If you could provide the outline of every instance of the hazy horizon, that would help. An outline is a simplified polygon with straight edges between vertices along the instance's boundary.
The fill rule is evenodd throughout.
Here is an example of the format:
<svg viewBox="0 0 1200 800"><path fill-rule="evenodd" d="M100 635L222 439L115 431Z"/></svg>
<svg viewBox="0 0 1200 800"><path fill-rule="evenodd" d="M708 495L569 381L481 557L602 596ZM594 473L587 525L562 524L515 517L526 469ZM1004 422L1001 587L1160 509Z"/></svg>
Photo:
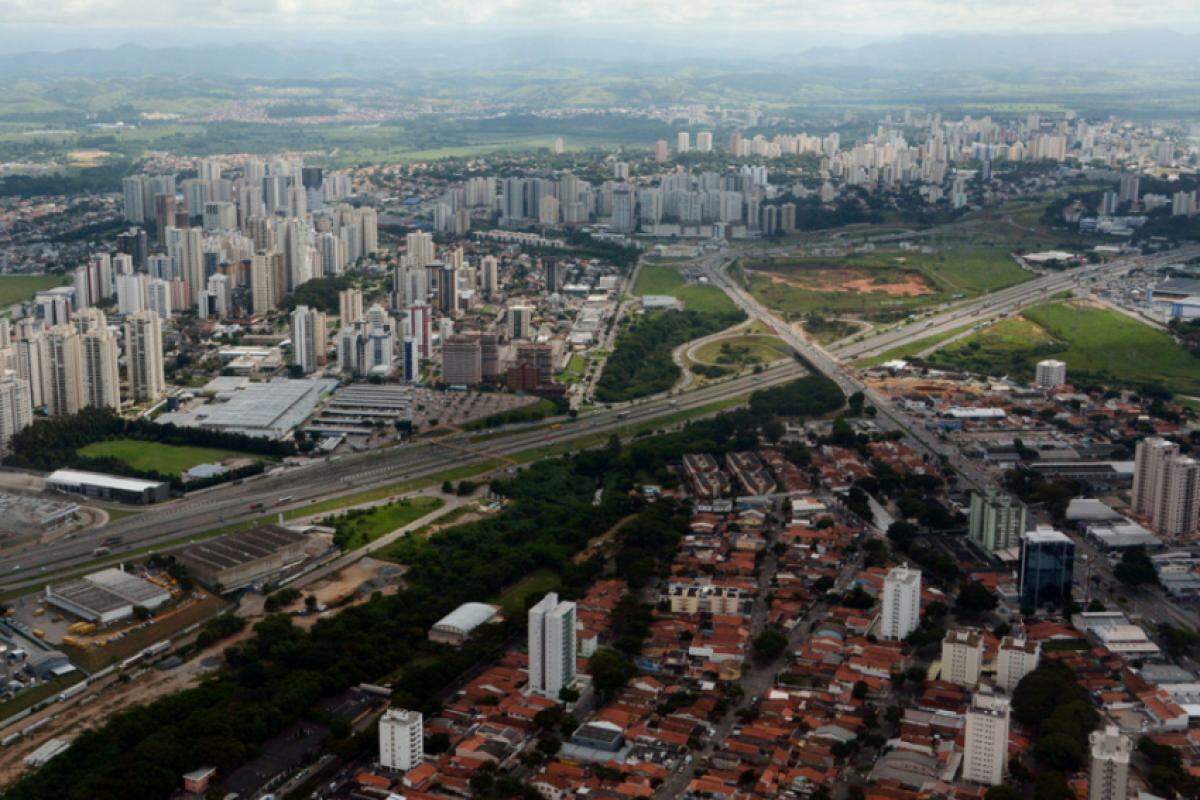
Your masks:
<svg viewBox="0 0 1200 800"><path fill-rule="evenodd" d="M759 47L780 48L854 47L922 34L1105 34L1153 30L1176 33L1200 33L1200 2L1169 0L1150 6L1123 0L1064 0L1036 5L1009 0L862 0L836 4L803 0L745 0L731 5L704 0L687 4L618 0L614 2L549 0L451 0L435 7L409 0L380 0L335 4L310 0L225 0L205 5L169 0L150 5L134 0L0 0L0 13L6 21L0 32L0 52L55 51L78 48L103 48L135 43L161 47L238 42L275 42L291 45L365 43L445 36L473 39L530 35L551 38L624 38L667 45L710 46L729 53L743 50L751 57Z"/></svg>

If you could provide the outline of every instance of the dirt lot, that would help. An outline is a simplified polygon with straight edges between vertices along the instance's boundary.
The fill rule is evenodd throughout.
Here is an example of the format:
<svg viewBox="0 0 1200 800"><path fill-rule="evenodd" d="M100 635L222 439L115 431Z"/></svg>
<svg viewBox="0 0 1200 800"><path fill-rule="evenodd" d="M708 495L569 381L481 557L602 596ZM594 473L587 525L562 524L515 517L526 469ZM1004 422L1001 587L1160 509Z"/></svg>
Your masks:
<svg viewBox="0 0 1200 800"><path fill-rule="evenodd" d="M23 758L53 737L73 739L83 732L100 726L114 714L130 706L147 703L162 696L182 690L222 663L222 653L225 648L252 635L252 628L248 626L241 633L221 641L174 670L164 672L151 668L135 674L132 680L122 683L115 674L95 684L74 700L63 704L56 704L12 726L6 733L23 728L35 721L52 715L53 720L30 737L0 751L0 785L6 785L26 771Z"/></svg>
<svg viewBox="0 0 1200 800"><path fill-rule="evenodd" d="M851 269L822 269L799 271L787 274L764 272L771 282L807 291L839 293L849 292L864 293L881 293L891 297L916 297L934 293L934 288L920 275L910 272L899 272L892 276L885 277L861 270Z"/></svg>

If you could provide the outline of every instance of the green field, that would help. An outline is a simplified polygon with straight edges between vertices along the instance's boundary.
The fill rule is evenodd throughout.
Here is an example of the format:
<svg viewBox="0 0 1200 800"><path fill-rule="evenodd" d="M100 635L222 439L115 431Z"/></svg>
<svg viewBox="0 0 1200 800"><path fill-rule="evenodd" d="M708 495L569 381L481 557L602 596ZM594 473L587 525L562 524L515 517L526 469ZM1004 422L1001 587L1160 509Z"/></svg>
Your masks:
<svg viewBox="0 0 1200 800"><path fill-rule="evenodd" d="M576 383L582 379L586 371L587 365L587 361L583 355L579 354L572 354L566 367L561 371L555 375L555 380L564 383Z"/></svg>
<svg viewBox="0 0 1200 800"><path fill-rule="evenodd" d="M335 517L325 518L321 523L335 527L334 542L345 551L356 549L373 541L381 536L404 526L442 507L445 503L440 497L418 496L387 504L348 511Z"/></svg>
<svg viewBox="0 0 1200 800"><path fill-rule="evenodd" d="M490 599L489 602L501 606L503 615L510 619L518 617L526 611L528 598L539 596L558 589L560 582L559 576L553 571L546 569L531 573L517 583L505 589L499 597Z"/></svg>
<svg viewBox="0 0 1200 800"><path fill-rule="evenodd" d="M64 281L63 276L57 275L0 275L0 309L31 298L36 292L62 285Z"/></svg>
<svg viewBox="0 0 1200 800"><path fill-rule="evenodd" d="M1087 380L1129 386L1157 384L1179 394L1200 395L1200 360L1178 344L1167 334L1112 310L1073 302L1061 302L1029 309L1019 318L1006 320L939 351L931 360L949 366L992 374L1011 373L1015 377L1030 378L1039 359L1053 357L1066 362L1069 380Z"/></svg>
<svg viewBox="0 0 1200 800"><path fill-rule="evenodd" d="M200 464L215 463L227 458L243 456L248 454L223 449L173 445L129 439L120 439L92 443L77 450L80 455L99 458L106 457L115 458L138 470L157 472L164 475L180 474Z"/></svg>
<svg viewBox="0 0 1200 800"><path fill-rule="evenodd" d="M692 360L709 365L730 366L752 366L756 364L768 363L789 356L790 350L779 337L756 335L737 335L708 342L691 353Z"/></svg>
<svg viewBox="0 0 1200 800"><path fill-rule="evenodd" d="M718 313L737 312L736 307L724 292L715 286L687 283L678 271L670 267L646 264L641 267L633 292L637 295L672 295L683 301L685 309L701 312L714 312Z"/></svg>
<svg viewBox="0 0 1200 800"><path fill-rule="evenodd" d="M871 367L889 361L897 359L910 359L926 349L949 339L964 332L971 326L967 325L909 342L876 355L857 360L854 365L861 368Z"/></svg>
<svg viewBox="0 0 1200 800"><path fill-rule="evenodd" d="M1018 266L1005 248L964 245L941 247L931 254L889 249L837 257L785 257L741 262L740 266L744 281L759 300L792 319L799 319L812 313L882 320L894 319L926 307L978 295L1011 286L1034 277Z"/></svg>

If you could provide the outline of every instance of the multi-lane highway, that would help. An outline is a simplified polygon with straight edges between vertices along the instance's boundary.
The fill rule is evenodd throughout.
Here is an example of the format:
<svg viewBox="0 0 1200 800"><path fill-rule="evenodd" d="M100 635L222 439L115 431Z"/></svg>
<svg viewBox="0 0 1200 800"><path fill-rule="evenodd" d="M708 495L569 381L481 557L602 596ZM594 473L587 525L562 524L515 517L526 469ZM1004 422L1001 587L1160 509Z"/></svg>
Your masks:
<svg viewBox="0 0 1200 800"><path fill-rule="evenodd" d="M561 443L586 434L607 431L713 403L798 376L803 370L795 364L786 364L752 375L674 395L666 395L586 414L556 430L545 423L511 427L480 443L465 433L286 468L269 475L182 498L68 539L0 557L0 592L40 585L55 575L77 570L94 561L93 551L103 538L121 537L109 561L126 551L181 546L191 537L215 528L277 512L298 510L322 500L433 475L453 467L480 463L543 445ZM1114 274L1140 267L1151 267L1200 256L1200 246L1151 256L1126 259L1049 275L955 306L915 324L893 328L837 348L833 353L800 335L724 273L729 257L717 253L703 258L699 265L750 317L764 322L817 369L835 381L848 394L860 391L877 410L877 422L885 429L903 431L930 455L946 459L960 470L968 484L983 486L987 478L932 433L914 425L889 399L867 386L843 361L892 348L910 341L1019 310L1087 275Z"/></svg>
<svg viewBox="0 0 1200 800"><path fill-rule="evenodd" d="M1101 264L1089 265L1067 271L1047 274L1014 286L955 305L942 312L908 324L879 331L866 336L860 341L844 341L834 346L832 353L842 360L851 360L881 353L909 342L1012 314L1057 292L1069 289L1084 279L1103 276L1111 277L1141 268L1152 268L1200 257L1200 245L1153 255L1117 259Z"/></svg>
<svg viewBox="0 0 1200 800"><path fill-rule="evenodd" d="M487 462L541 446L567 442L583 435L606 432L744 395L758 388L790 380L804 373L800 365L788 362L766 369L761 373L737 378L674 396L669 394L590 413L555 430L546 423L507 428L484 441L465 433L285 468L276 473L192 495L151 508L142 513L49 545L42 545L0 558L0 592L42 585L54 575L76 570L96 560L92 553L102 539L119 535L121 540L106 561L128 551L186 545L189 536L270 513L300 510L321 500L429 476L456 467Z"/></svg>
<svg viewBox="0 0 1200 800"><path fill-rule="evenodd" d="M712 282L722 288L741 309L770 328L791 347L807 359L815 369L835 381L847 395L862 391L865 400L876 408L876 423L883 429L903 432L921 449L931 456L945 459L959 468L968 484L982 488L984 484L984 477L970 465L959 460L957 452L929 431L912 423L903 412L894 406L889 398L877 392L864 382L850 369L819 345L796 332L789 324L779 318L727 275L725 269L728 265L727 257L715 254L704 259L701 267Z"/></svg>

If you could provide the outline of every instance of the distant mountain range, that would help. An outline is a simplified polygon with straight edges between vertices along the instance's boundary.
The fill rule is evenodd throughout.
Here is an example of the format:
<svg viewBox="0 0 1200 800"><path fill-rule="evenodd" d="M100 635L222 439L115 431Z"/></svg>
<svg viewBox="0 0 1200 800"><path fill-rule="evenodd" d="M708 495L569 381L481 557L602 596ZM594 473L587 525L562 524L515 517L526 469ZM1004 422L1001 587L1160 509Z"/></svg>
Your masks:
<svg viewBox="0 0 1200 800"><path fill-rule="evenodd" d="M332 76L404 79L396 70L414 70L427 73L457 70L518 71L599 67L612 72L642 71L654 65L704 72L724 69L815 68L858 70L974 72L1013 69L1041 71L1140 68L1196 69L1195 36L1172 31L1139 30L1121 33L1085 34L929 34L849 47L802 47L787 35L756 35L751 48L741 36L735 46L696 46L681 37L670 42L540 34L482 37L478 35L422 37L409 41L401 34L385 42L368 40L338 46L282 43L276 41L163 47L129 44L110 47L0 53L0 75L7 78L122 77L149 75L204 75L209 77L316 80Z"/></svg>

